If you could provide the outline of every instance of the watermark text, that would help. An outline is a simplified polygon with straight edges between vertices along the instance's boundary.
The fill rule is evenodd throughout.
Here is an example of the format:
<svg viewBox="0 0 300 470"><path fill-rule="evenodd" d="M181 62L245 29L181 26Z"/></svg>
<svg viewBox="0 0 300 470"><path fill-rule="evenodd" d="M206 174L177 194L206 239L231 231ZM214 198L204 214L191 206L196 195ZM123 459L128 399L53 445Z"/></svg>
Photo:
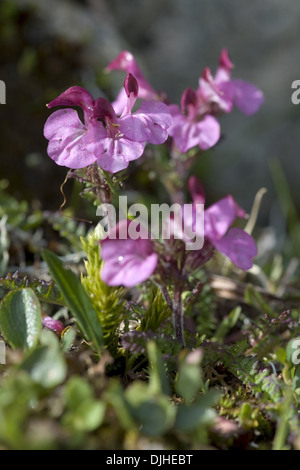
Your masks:
<svg viewBox="0 0 300 470"><path fill-rule="evenodd" d="M118 214L114 205L107 203L102 204L97 208L96 215L101 217L100 225L101 225L105 234L109 234L110 240L115 238L113 231L119 221L130 218L130 222L128 228L124 225L123 230L118 232L118 239L125 239L128 237L133 240L140 238L145 239L159 239L168 240L173 238L183 240L187 250L198 250L202 248L204 243L204 204L187 204L181 205L176 203L169 205L165 203L161 204L151 204L150 208L143 204L139 203L135 203L128 207L127 196L120 196L118 204Z"/></svg>
<svg viewBox="0 0 300 470"><path fill-rule="evenodd" d="M0 80L0 104L6 104L6 86L4 81Z"/></svg>

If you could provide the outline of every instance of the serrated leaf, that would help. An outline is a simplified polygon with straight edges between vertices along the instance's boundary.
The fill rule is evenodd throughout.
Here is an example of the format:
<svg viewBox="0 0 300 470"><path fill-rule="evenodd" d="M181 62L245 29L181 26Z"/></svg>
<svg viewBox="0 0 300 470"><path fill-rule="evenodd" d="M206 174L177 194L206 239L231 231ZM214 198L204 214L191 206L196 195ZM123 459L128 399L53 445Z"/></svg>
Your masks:
<svg viewBox="0 0 300 470"><path fill-rule="evenodd" d="M35 293L40 300L48 303L52 303L58 305L64 305L64 302L60 293L52 280L50 283L43 280L36 279L30 280L27 276L19 277L19 273L17 272L13 274L10 273L9 272L5 278L0 278L0 286L5 289L12 290L17 290L25 288L31 288Z"/></svg>
<svg viewBox="0 0 300 470"><path fill-rule="evenodd" d="M16 349L20 348L24 350L28 350L34 347L38 340L42 327L42 315L39 301L32 289L27 288L16 291L9 292L4 298L0 307L0 328L3 335L12 348Z"/></svg>
<svg viewBox="0 0 300 470"><path fill-rule="evenodd" d="M80 281L72 271L63 267L63 263L55 254L48 250L44 250L42 254L43 258L47 264L50 272L63 297L66 304L72 313L83 335L88 342L91 341L95 349L99 352L103 346L103 338L102 329L95 311L90 300L85 291Z"/></svg>
<svg viewBox="0 0 300 470"><path fill-rule="evenodd" d="M143 313L139 327L136 329L139 331L146 331L150 330L155 332L164 321L172 315L171 311L167 305L163 297L161 290L155 287L154 287L151 293L149 301L149 308L145 311Z"/></svg>

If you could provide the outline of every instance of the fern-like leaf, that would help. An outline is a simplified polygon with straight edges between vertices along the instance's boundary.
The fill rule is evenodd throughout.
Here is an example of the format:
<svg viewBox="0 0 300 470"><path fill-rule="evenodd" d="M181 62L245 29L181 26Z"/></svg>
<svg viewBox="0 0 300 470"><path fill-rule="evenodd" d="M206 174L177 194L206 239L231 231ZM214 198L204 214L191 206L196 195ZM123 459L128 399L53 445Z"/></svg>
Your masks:
<svg viewBox="0 0 300 470"><path fill-rule="evenodd" d="M87 257L85 261L86 274L81 277L82 284L91 301L96 312L103 331L103 337L104 343L108 350L115 356L117 352L121 324L125 320L127 311L125 304L124 296L126 291L124 288L113 287L109 286L102 281L100 274L103 262L100 253L100 242L101 234L97 228L85 238L81 238L82 245Z"/></svg>
<svg viewBox="0 0 300 470"><path fill-rule="evenodd" d="M36 279L30 280L27 276L19 277L18 271L13 274L8 273L6 277L0 279L0 286L5 289L10 290L18 290L24 288L31 288L35 293L40 300L49 303L64 306L65 304L61 295L58 289L53 281L49 282L42 280Z"/></svg>

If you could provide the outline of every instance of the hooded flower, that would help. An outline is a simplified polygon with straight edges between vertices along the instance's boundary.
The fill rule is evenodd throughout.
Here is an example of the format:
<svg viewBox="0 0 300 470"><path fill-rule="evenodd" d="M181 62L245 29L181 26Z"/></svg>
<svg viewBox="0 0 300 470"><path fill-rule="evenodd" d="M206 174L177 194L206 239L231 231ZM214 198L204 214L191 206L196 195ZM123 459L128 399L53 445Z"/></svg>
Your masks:
<svg viewBox="0 0 300 470"><path fill-rule="evenodd" d="M204 221L204 232L205 236L218 251L230 258L235 265L244 270L250 269L253 264L253 259L257 254L257 249L256 244L252 236L240 228L230 227L237 217L245 217L245 212L236 203L230 194L205 210Z"/></svg>
<svg viewBox="0 0 300 470"><path fill-rule="evenodd" d="M169 108L174 121L168 131L170 136L173 137L175 143L181 152L185 153L193 147L198 146L203 150L207 150L216 144L220 137L220 126L215 117L209 115L199 116L199 98L195 91L191 88L187 88L183 93L181 101L181 109L176 105L170 105Z"/></svg>
<svg viewBox="0 0 300 470"><path fill-rule="evenodd" d="M146 143L161 144L168 138L167 128L171 125L172 120L168 107L161 102L153 101L142 102L141 106L136 112L132 113L132 109L138 96L138 84L135 78L129 73L126 77L124 84L124 89L126 96L126 101L119 117L110 103L103 98L94 99L90 93L81 87L71 87L47 105L50 108L56 106L79 106L83 109L84 124L80 119L76 111L72 109L62 109L53 113L46 122L44 128L44 136L49 140L48 149L48 155L59 165L75 169L86 167L96 161L101 168L112 173L120 171L128 167L129 162L138 158L143 154Z"/></svg>
<svg viewBox="0 0 300 470"><path fill-rule="evenodd" d="M133 55L128 50L123 50L106 68L107 71L111 71L116 70L124 71L133 75L137 81L139 86L139 97L145 99L158 99L158 94L149 83L144 76L139 67Z"/></svg>
<svg viewBox="0 0 300 470"><path fill-rule="evenodd" d="M243 218L247 215L245 212L235 201L231 195L228 195L204 211L204 238L208 241L220 252L230 258L235 265L244 270L250 269L253 264L253 259L257 253L257 248L253 237L240 228L230 227L238 217ZM193 200L194 204L199 202L204 203L205 198L203 188L201 183L196 177L192 176L189 181L189 187Z"/></svg>
<svg viewBox="0 0 300 470"><path fill-rule="evenodd" d="M221 111L227 113L231 112L235 104L244 114L249 115L256 113L264 102L264 96L261 90L252 84L240 79L231 79L231 73L233 65L229 57L227 49L223 49L220 56L218 68L214 78L209 68L205 68L203 73L199 80L199 86L197 92L201 105L202 113L210 113L215 114Z"/></svg>
<svg viewBox="0 0 300 470"><path fill-rule="evenodd" d="M101 277L104 282L111 286L123 285L126 287L132 287L146 280L151 276L155 269L157 264L157 254L154 252L152 243L143 229L135 221L123 220L118 223L116 227L110 231L105 239L101 241L101 256L104 261L104 265L101 272Z"/></svg>
<svg viewBox="0 0 300 470"><path fill-rule="evenodd" d="M126 73L130 73L134 76L138 83L139 88L138 95L139 98L147 100L161 100L160 96L149 83L144 76L131 52L124 50L105 68L109 72L115 70L125 71ZM122 87L116 99L112 104L117 114L122 110L126 101L126 93Z"/></svg>
<svg viewBox="0 0 300 470"><path fill-rule="evenodd" d="M169 222L176 238L181 238L185 243L188 248L189 239L184 234L193 234L197 237L204 236L204 240L203 247L196 251L189 251L189 265L198 267L205 262L209 260L212 255L213 248L230 258L235 265L244 270L250 269L253 264L253 259L257 253L257 249L255 241L250 235L240 228L230 227L238 217L244 218L246 215L243 209L238 206L233 197L229 195L204 210L203 205L205 201L204 190L202 184L196 177L192 176L189 180L189 189L191 193L193 201L193 210L186 211L186 206L182 207L180 224L177 220ZM199 223L204 217L204 224Z"/></svg>

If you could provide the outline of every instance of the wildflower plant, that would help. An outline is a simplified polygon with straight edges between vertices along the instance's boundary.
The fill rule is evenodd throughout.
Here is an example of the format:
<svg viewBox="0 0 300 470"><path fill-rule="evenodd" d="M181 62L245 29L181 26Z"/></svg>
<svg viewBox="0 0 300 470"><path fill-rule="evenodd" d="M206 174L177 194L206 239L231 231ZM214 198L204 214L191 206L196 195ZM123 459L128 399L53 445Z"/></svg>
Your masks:
<svg viewBox="0 0 300 470"><path fill-rule="evenodd" d="M197 90L190 87L183 91L180 106L169 102L167 94L158 92L148 83L130 51L123 51L106 67L109 74L116 70L125 72L124 84L113 103L102 97L94 99L88 91L78 86L71 87L48 104L48 108L64 107L50 115L44 127L44 134L48 142L48 155L59 165L69 168L69 174L81 181L90 181L89 188L95 194L95 205L110 204L117 196L121 196L125 169L127 179L132 184L134 180L130 173L132 162L138 160L141 166L147 158L145 149L164 146L168 165L157 172L168 193L168 200L174 204L162 221L162 230L155 238L145 222L139 217L133 218L132 213L124 213L122 219L113 222L108 218L102 223L103 233L98 242L102 266L100 270L91 272L109 286L131 289L150 288L151 283L159 288L173 317L174 338L182 347L186 345L184 327L185 291L198 292L197 272L218 252L230 259L239 269L246 270L251 269L257 250L253 237L240 227L234 226L236 219L244 219L247 215L230 194L209 207L205 208L205 195L202 183L190 170L193 162L201 154L217 144L221 135L219 114L231 112L235 106L247 115L257 112L264 101L263 93L252 84L231 77L233 67L225 48L221 53L215 77L207 67L200 76ZM80 118L74 107L80 107L83 112L83 122ZM186 188L190 192L190 202L186 201ZM106 187L105 193L96 186ZM134 200L135 205L140 205L140 200ZM198 243L195 248L192 242L196 239ZM98 176L89 180L91 174Z"/></svg>
<svg viewBox="0 0 300 470"><path fill-rule="evenodd" d="M252 235L262 191L257 194L249 218L230 191L214 200L206 194L203 177L195 169L199 160L208 158L207 151L221 144L221 115L236 111L248 116L258 111L264 100L263 93L252 84L237 78L228 51L223 49L215 74L206 67L195 84L183 90L179 104L171 102L166 93L156 90L148 81L131 53L123 50L105 69L108 74L119 73L123 84L110 101L101 92L98 98L77 84L64 91L47 105L51 112L44 126L44 135L48 142L48 155L57 164L67 169L64 184L74 180L73 199L78 203L77 191L84 200L85 220L77 217L77 206L63 213L37 210L29 216L29 206L6 194L7 181L0 181L0 296L0 446L4 448L54 448L145 449L157 444L161 449L237 448L299 449L299 407L300 385L299 344L299 293L282 295L294 265L294 259L285 273L281 257L273 257L270 267L255 265L251 277L246 274L253 266L257 252L256 242ZM271 169L284 207L293 207L287 184L277 165ZM286 217L291 226L292 246L298 247L296 209L291 217ZM263 282L266 277L271 289L252 285L253 278Z"/></svg>

